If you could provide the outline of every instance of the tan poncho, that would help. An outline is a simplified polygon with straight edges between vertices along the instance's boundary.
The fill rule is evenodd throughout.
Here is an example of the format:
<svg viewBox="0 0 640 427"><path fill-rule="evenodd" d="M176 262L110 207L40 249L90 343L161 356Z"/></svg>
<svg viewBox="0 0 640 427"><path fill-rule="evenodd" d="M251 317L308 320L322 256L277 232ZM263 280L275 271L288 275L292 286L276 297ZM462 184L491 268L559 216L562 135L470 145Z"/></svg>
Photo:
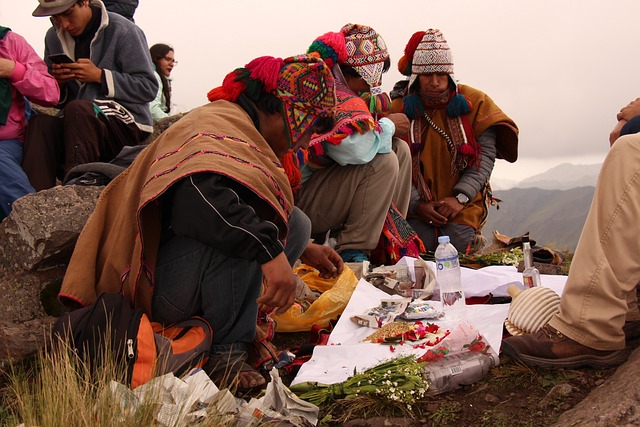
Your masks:
<svg viewBox="0 0 640 427"><path fill-rule="evenodd" d="M280 229L282 239L287 233L287 223L293 204L291 189L284 171L275 155L244 110L235 104L225 101L217 101L195 109L174 124L139 155L132 165L107 186L101 195L95 210L87 222L78 240L61 288L60 297L85 305L91 304L100 292L123 293L149 315L157 254L161 232L160 197L172 185L186 176L202 172L214 172L235 180L250 189L273 208L274 220Z"/></svg>

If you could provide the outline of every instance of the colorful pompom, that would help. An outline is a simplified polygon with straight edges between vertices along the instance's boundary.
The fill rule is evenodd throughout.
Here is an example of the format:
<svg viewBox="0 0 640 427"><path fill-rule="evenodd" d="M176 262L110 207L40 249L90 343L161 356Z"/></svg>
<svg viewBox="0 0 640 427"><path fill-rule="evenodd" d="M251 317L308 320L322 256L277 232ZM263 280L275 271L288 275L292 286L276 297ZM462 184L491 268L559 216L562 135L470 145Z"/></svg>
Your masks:
<svg viewBox="0 0 640 427"><path fill-rule="evenodd" d="M264 86L264 92L273 92L276 88L281 68L284 66L284 62L281 58L277 58L269 56L263 56L255 59L248 63L245 68L250 71L250 77L255 80L259 80Z"/></svg>

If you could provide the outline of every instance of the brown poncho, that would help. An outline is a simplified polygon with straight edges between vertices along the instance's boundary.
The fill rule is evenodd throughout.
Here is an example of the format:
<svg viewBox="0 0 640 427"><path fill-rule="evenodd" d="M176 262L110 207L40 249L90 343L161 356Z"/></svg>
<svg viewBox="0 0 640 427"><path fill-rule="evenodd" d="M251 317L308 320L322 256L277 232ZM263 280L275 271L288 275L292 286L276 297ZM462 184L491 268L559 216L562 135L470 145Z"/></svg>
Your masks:
<svg viewBox="0 0 640 427"><path fill-rule="evenodd" d="M156 260L161 231L160 198L173 184L189 175L204 172L212 172L227 176L250 189L273 208L274 220L281 230L281 238L286 237L287 221L293 206L293 198L287 178L276 156L243 109L236 104L225 101L217 101L195 109L174 124L139 155L132 165L107 186L101 195L94 213L90 217L78 240L61 288L60 297L84 305L92 304L99 292L123 293L149 314L153 289Z"/></svg>

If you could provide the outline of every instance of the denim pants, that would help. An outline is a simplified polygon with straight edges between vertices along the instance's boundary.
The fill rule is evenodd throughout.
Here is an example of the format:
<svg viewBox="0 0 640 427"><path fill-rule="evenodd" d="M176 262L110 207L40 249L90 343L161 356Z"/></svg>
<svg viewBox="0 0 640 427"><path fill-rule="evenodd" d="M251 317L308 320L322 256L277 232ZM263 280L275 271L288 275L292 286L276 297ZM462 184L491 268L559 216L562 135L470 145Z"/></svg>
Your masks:
<svg viewBox="0 0 640 427"><path fill-rule="evenodd" d="M22 143L18 140L13 139L0 141L0 202L1 210L4 216L8 216L12 209L12 203L17 199L31 193L35 192L21 166L23 154Z"/></svg>
<svg viewBox="0 0 640 427"><path fill-rule="evenodd" d="M260 265L255 261L228 257L218 250L193 239L179 236L175 236L159 249L156 271L156 286L152 300L152 315L154 321L169 324L196 315L200 316L209 322L213 330L213 341L212 352L245 349L255 338L258 307L256 300L260 295L262 287L262 273ZM308 244L311 231L311 223L304 213L295 207L289 220L289 232L284 251L291 265L298 259Z"/></svg>

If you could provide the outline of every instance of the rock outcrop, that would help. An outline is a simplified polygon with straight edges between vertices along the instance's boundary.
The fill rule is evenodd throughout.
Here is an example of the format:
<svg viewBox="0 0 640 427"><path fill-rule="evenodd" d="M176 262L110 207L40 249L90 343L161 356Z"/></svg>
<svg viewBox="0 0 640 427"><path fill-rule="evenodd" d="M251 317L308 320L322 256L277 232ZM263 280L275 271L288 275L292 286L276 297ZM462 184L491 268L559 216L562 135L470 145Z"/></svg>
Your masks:
<svg viewBox="0 0 640 427"><path fill-rule="evenodd" d="M14 203L12 213L0 225L0 300L4 302L0 315L0 361L18 359L36 352L42 345L50 325L61 312L56 296L79 233L93 210L103 187L59 186L23 197Z"/></svg>
<svg viewBox="0 0 640 427"><path fill-rule="evenodd" d="M604 382L600 387L593 389L587 397L573 408L563 413L555 425L556 427L583 426L603 427L624 426L640 426L640 413L638 409L638 402L640 398L640 384L637 379L640 374L640 350L634 350L627 361L617 369L615 373Z"/></svg>
<svg viewBox="0 0 640 427"><path fill-rule="evenodd" d="M52 324L63 309L56 298L78 236L95 206L103 187L79 186L71 185L56 187L23 197L15 202L11 214L0 223L0 301L4 301L4 309L0 311L0 365L10 359L19 359L35 353L42 346ZM144 143L148 144L187 113L183 113L157 121L154 130ZM40 111L46 114L54 114L54 111Z"/></svg>

